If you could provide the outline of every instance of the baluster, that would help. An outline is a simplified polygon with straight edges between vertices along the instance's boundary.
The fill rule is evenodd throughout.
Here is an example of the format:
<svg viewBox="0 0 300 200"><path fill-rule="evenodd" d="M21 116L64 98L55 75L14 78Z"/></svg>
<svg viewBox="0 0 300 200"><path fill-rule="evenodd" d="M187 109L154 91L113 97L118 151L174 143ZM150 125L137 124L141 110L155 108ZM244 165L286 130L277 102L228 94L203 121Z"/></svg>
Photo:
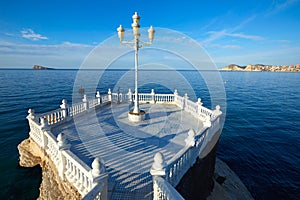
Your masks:
<svg viewBox="0 0 300 200"><path fill-rule="evenodd" d="M76 167L74 163L72 163L72 169L70 179L71 183L74 183L75 179L76 169Z"/></svg>
<svg viewBox="0 0 300 200"><path fill-rule="evenodd" d="M57 113L58 119L57 117L57 122L60 122L62 117L60 116L62 116L61 111L60 109Z"/></svg>
<svg viewBox="0 0 300 200"><path fill-rule="evenodd" d="M53 113L51 113L49 117L50 119L49 124L53 124Z"/></svg>
<svg viewBox="0 0 300 200"><path fill-rule="evenodd" d="M60 120L60 111L57 111L56 114L56 122L57 124Z"/></svg>
<svg viewBox="0 0 300 200"><path fill-rule="evenodd" d="M56 124L59 120L59 112L58 110L55 114L55 118L56 118L55 122Z"/></svg>
<svg viewBox="0 0 300 200"><path fill-rule="evenodd" d="M50 115L52 115L52 124L55 124L56 122L56 115L55 117L56 113L54 112Z"/></svg>
<svg viewBox="0 0 300 200"><path fill-rule="evenodd" d="M78 189L80 190L81 183L82 173L78 168L78 171L77 180L75 184Z"/></svg>
<svg viewBox="0 0 300 200"><path fill-rule="evenodd" d="M66 170L65 174L67 177L68 179L70 174L71 169L71 165L69 159L66 158Z"/></svg>
<svg viewBox="0 0 300 200"><path fill-rule="evenodd" d="M69 176L70 180L71 183L74 177L74 169L75 171L74 167L74 163L71 162L71 159L70 161L71 167Z"/></svg>
<svg viewBox="0 0 300 200"><path fill-rule="evenodd" d="M53 115L53 124L57 123L56 122L56 118L57 120L56 116L56 112L54 112Z"/></svg>
<svg viewBox="0 0 300 200"><path fill-rule="evenodd" d="M89 192L88 191L88 178L85 174L83 177L82 191L85 193Z"/></svg>

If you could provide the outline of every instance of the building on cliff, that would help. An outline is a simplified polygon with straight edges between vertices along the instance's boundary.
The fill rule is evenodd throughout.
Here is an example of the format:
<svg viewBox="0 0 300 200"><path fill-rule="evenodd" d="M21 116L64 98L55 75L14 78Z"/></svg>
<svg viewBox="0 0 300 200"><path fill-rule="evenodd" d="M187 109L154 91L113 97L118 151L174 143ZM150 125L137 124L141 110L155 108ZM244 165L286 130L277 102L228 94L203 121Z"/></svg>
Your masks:
<svg viewBox="0 0 300 200"><path fill-rule="evenodd" d="M296 66L292 64L288 66L286 65L280 66L272 65L254 64L256 65L248 64L246 67L237 65L236 64L232 64L219 69L222 71L241 71L252 72L250 71L257 72L300 72L300 64L297 64Z"/></svg>

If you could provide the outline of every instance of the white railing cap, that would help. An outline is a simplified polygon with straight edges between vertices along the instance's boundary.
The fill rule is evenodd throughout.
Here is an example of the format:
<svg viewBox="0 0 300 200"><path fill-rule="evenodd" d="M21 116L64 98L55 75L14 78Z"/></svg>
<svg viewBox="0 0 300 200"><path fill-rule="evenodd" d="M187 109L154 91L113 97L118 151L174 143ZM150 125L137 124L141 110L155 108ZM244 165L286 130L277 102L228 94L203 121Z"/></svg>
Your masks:
<svg viewBox="0 0 300 200"><path fill-rule="evenodd" d="M166 174L165 170L166 164L165 159L162 153L161 152L157 152L154 157L154 161L151 168L150 172L152 176L165 176Z"/></svg>

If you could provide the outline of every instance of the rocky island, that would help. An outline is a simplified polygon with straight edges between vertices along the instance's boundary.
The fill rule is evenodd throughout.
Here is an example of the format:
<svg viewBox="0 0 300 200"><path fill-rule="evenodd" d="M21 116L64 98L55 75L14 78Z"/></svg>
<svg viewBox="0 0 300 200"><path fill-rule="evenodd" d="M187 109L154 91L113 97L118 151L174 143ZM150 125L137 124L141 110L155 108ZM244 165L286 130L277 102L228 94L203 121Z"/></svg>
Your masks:
<svg viewBox="0 0 300 200"><path fill-rule="evenodd" d="M281 65L283 66L277 65L272 65L256 64L254 65L250 64L246 66L240 66L235 64L231 64L229 65L224 67L219 70L224 71L245 71L264 72L300 72L300 64L295 64L297 65L292 64L288 66L289 65Z"/></svg>
<svg viewBox="0 0 300 200"><path fill-rule="evenodd" d="M39 65L34 65L33 68L33 70L53 70L53 68L44 67Z"/></svg>

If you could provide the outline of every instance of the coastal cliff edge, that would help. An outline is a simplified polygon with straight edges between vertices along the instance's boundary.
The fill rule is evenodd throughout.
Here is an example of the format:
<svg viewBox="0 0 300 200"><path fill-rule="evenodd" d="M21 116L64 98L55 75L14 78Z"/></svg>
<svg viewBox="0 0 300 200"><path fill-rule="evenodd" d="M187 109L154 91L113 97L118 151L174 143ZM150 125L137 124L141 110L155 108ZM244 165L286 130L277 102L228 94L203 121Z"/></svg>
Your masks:
<svg viewBox="0 0 300 200"><path fill-rule="evenodd" d="M23 141L18 145L19 155L20 153L20 159L19 164L23 167L33 167L39 164L42 169L42 181L39 190L40 190L40 194L38 198L40 200L44 200L71 199L75 200L77 199L81 199L81 195L78 192L69 182L65 181L61 181L61 180L55 167L52 162L41 148L29 137Z"/></svg>

